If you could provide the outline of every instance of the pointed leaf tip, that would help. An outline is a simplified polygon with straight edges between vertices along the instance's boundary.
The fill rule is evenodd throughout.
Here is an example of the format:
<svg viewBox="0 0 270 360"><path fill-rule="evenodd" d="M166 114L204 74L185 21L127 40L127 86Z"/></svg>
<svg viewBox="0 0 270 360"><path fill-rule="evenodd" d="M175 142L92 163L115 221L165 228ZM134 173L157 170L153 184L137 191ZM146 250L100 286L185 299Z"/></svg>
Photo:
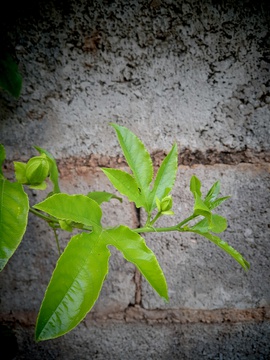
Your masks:
<svg viewBox="0 0 270 360"><path fill-rule="evenodd" d="M152 287L165 301L169 301L167 283L163 272L154 253L147 246L144 239L138 234L134 232L126 226L120 225L119 227L102 232L102 236L108 245L112 245L122 252L125 259L136 265L142 274Z"/></svg>
<svg viewBox="0 0 270 360"><path fill-rule="evenodd" d="M38 317L36 327L36 340L41 341L56 338L67 333L79 324L94 305L98 297L104 281L108 272L108 265L110 253L105 244L101 242L98 234L94 233L82 233L72 237L64 252L59 259L45 294Z"/></svg>
<svg viewBox="0 0 270 360"><path fill-rule="evenodd" d="M116 124L112 124L112 125L116 132L118 139L119 143L121 147L126 160L133 174L135 180L137 184L143 198L144 206L148 213L152 204L151 203L150 191L149 187L153 177L153 166L151 157L149 153L140 139L131 131L127 128Z"/></svg>

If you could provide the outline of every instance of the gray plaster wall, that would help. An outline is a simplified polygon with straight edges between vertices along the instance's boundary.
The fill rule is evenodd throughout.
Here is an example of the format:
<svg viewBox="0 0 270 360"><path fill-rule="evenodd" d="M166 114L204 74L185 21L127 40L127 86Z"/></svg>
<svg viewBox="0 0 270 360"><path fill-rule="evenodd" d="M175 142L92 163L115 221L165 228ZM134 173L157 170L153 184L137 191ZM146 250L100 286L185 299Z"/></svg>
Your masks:
<svg viewBox="0 0 270 360"><path fill-rule="evenodd" d="M0 325L1 344L8 349L5 359L270 359L270 265L269 224L270 180L270 43L269 39L270 7L267 1L126 1L27 1L15 7L8 3L0 27L2 44L8 45L16 57L23 77L23 88L18 100L0 91L0 140L7 152L6 173L12 179L12 161L25 161L34 154L33 144L45 148L55 156L59 167L62 189L70 193L86 193L92 190L114 191L99 167L106 166L126 169L115 134L109 123L114 122L128 127L145 143L157 168L175 141L179 147L179 164L176 185L173 191L175 217L162 220L159 225L172 224L191 214L192 208L192 195L189 191L189 179L194 174L202 180L204 193L216 180L221 180L221 195L232 195L231 199L221 207L220 213L228 218L229 227L221 237L242 253L252 265L247 274L227 255L203 238L186 234L149 234L145 236L148 245L155 253L163 269L168 282L170 302L166 304L159 298L131 264L126 262L117 251L112 249L109 275L93 309L79 326L61 338L36 344L34 340L35 320L58 255L52 232L32 216L22 243L0 276ZM121 204L114 201L104 206L104 220L109 226L122 223L131 227L142 226L146 216L125 200ZM42 199L41 193L29 191L30 201L34 203ZM61 237L62 249L69 239L68 234Z"/></svg>

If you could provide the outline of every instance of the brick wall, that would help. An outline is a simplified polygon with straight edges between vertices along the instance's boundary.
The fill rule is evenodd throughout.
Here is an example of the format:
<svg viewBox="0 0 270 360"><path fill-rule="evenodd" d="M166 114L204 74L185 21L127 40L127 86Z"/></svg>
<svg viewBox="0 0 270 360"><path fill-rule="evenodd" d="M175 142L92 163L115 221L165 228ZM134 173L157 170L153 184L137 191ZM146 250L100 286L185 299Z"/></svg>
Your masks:
<svg viewBox="0 0 270 360"><path fill-rule="evenodd" d="M103 166L126 168L113 130L108 123L112 121L128 127L141 138L152 155L156 169L174 141L179 146L179 168L174 194L174 209L177 219L187 216L192 208L192 197L189 191L189 179L194 173L202 180L204 190L220 178L222 195L232 194L231 200L222 206L221 213L228 218L229 226L222 237L244 255L252 265L247 274L230 257L202 238L193 235L173 234L149 234L145 237L148 245L154 250L168 281L170 301L167 305L162 302L131 264L126 262L117 251L112 251L109 275L94 308L77 328L61 338L36 344L34 340L34 329L37 313L57 258L57 249L51 231L30 215L28 229L20 246L0 276L0 301L1 343L10 345L7 359L266 359L270 356L269 338L270 334L269 199L270 78L269 31L270 10L267 1L212 2L208 1L104 1L92 2L84 0L33 2L29 0L14 9L9 5L1 25L2 37L15 51L23 79L23 89L18 101L0 92L0 139L7 151L6 172L11 176L12 160L25 161L35 153L33 144L45 148L55 156L60 170L62 188L70 193L85 193L92 190L114 191L99 168ZM122 223L132 227L142 226L146 216L125 200L121 205L112 202L104 207L104 219L110 225ZM29 195L32 203L42 198L33 190ZM65 234L60 240L63 249L68 239Z"/></svg>

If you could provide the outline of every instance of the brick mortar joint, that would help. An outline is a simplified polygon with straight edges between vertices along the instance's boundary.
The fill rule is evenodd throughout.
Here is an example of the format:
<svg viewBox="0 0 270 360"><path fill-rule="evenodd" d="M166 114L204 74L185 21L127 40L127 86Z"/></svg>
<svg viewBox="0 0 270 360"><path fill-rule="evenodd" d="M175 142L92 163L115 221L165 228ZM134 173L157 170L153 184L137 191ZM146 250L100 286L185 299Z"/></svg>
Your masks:
<svg viewBox="0 0 270 360"><path fill-rule="evenodd" d="M270 307L255 308L249 309L216 309L212 310L190 309L145 309L141 307L135 306L127 308L125 319L127 322L142 321L151 324L160 323L164 324L173 323L207 323L211 324L220 323L233 323L270 321Z"/></svg>
<svg viewBox="0 0 270 360"><path fill-rule="evenodd" d="M237 165L241 163L253 164L258 165L262 165L270 163L270 151L258 151L250 149L235 151L218 151L213 149L209 149L205 151L185 149L178 153L178 165L190 166L197 165L214 165L218 164L231 165ZM119 155L114 156L110 156L99 154L90 154L85 156L72 156L56 159L56 161L60 169L60 172L66 173L69 169L84 168L82 167L90 168L109 167L118 168L127 165L125 158ZM161 163L167 154L164 150L156 150L151 155L154 167L159 167ZM22 161L22 159L16 159L12 160L6 160L3 167L11 171L13 161Z"/></svg>
<svg viewBox="0 0 270 360"><path fill-rule="evenodd" d="M218 164L231 165L237 165L241 163L253 164L257 165L270 163L270 151L261 152L249 150L227 152L223 151L219 152L211 149L204 151L186 149L178 154L178 165L190 166L197 165L214 165ZM91 154L84 157L80 156L76 157L69 157L58 160L59 167L63 168L71 166L74 167L83 167L83 166L91 168L106 167L119 168L127 165L125 158L121 156L108 156L96 154ZM154 167L159 167L167 154L165 151L154 151L151 155Z"/></svg>
<svg viewBox="0 0 270 360"><path fill-rule="evenodd" d="M140 306L135 304L134 306L128 306L125 310L111 313L106 315L101 312L90 312L83 321L89 324L101 324L110 322L129 323L142 323L150 325L161 324L196 324L200 323L211 324L220 324L247 323L270 322L270 306L266 307L245 309L237 309L229 308L209 310L195 309L145 309ZM35 324L37 315L35 312L17 312L0 314L0 323L18 323L24 326L32 326Z"/></svg>

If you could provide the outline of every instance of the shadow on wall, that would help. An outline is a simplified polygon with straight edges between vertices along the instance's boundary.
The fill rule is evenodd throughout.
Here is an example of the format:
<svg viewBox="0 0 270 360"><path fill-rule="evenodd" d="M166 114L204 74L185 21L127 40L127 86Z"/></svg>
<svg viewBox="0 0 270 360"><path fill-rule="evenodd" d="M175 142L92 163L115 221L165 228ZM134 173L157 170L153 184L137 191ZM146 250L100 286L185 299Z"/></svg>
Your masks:
<svg viewBox="0 0 270 360"><path fill-rule="evenodd" d="M11 360L17 355L18 351L18 345L16 337L12 330L9 326L2 324L0 324L0 334L1 350L2 356L4 353L4 359L7 360Z"/></svg>

